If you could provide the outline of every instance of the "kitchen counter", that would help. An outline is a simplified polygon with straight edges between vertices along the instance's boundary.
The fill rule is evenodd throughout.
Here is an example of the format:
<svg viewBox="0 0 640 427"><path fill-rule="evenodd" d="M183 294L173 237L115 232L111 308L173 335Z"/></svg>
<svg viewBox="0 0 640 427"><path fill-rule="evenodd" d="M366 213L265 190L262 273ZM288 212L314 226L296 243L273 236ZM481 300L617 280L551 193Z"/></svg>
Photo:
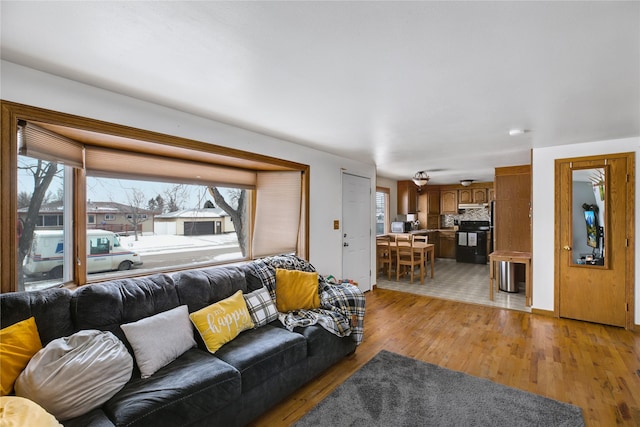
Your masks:
<svg viewBox="0 0 640 427"><path fill-rule="evenodd" d="M407 233L411 234L424 234L432 232L438 232L457 231L453 228L440 228L436 229L424 229L412 230Z"/></svg>

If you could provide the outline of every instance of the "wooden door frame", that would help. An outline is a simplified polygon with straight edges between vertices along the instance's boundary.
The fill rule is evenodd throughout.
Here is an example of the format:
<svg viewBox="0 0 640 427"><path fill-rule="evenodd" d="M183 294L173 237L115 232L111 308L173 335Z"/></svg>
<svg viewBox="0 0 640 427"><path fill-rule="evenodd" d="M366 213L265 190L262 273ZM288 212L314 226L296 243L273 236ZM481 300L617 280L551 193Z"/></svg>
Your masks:
<svg viewBox="0 0 640 427"><path fill-rule="evenodd" d="M625 315L625 329L634 330L635 296L635 152L627 152L558 159L555 160L555 194L554 233L555 237L554 242L555 261L554 266L554 317L560 318L560 274L561 252L563 244L560 231L561 203L560 199L562 195L558 188L560 182L561 164L569 162L578 162L600 160L615 158L626 158L627 163L626 220L626 237L627 241L626 250L625 275L625 296L627 307Z"/></svg>

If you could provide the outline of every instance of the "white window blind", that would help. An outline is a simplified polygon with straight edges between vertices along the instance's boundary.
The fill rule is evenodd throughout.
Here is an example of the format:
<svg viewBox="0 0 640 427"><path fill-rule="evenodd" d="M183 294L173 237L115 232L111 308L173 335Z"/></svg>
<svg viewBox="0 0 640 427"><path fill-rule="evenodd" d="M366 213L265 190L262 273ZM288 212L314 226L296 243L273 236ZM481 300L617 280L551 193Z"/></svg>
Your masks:
<svg viewBox="0 0 640 427"><path fill-rule="evenodd" d="M283 171L273 172L258 172L256 188L256 206L254 230L252 244L252 254L254 258L271 255L286 253L297 253L301 213L302 196L302 176L300 171Z"/></svg>
<svg viewBox="0 0 640 427"><path fill-rule="evenodd" d="M62 163L68 166L79 168L84 168L84 145L31 123L24 121L20 121L18 125L18 153L22 155L54 162Z"/></svg>

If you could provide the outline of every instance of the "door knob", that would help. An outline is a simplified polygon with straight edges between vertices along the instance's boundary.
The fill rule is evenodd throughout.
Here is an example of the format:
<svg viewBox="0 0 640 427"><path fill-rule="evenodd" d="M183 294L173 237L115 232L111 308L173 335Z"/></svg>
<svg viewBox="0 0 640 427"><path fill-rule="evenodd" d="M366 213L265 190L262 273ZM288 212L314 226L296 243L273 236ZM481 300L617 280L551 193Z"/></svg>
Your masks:
<svg viewBox="0 0 640 427"><path fill-rule="evenodd" d="M562 248L567 251L571 251L572 248L569 246L567 245Z"/></svg>

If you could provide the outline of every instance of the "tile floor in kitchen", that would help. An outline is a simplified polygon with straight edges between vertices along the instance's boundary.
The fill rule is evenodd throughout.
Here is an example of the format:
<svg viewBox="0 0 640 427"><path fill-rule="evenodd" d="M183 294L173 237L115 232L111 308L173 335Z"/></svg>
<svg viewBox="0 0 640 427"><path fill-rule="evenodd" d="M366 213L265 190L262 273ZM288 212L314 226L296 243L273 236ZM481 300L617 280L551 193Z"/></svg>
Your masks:
<svg viewBox="0 0 640 427"><path fill-rule="evenodd" d="M377 279L377 288L395 290L440 298L522 311L531 312L531 308L525 306L525 294L524 283L520 283L519 292L513 293L496 290L494 294L494 301L489 300L489 264L479 264L459 263L454 260L437 258L435 262L435 269L434 278L430 279L430 267L426 268L424 284L420 284L419 271L415 275L413 284L409 284L409 276L401 277L399 281L395 281L395 275L393 271L390 282L385 274L379 273Z"/></svg>

